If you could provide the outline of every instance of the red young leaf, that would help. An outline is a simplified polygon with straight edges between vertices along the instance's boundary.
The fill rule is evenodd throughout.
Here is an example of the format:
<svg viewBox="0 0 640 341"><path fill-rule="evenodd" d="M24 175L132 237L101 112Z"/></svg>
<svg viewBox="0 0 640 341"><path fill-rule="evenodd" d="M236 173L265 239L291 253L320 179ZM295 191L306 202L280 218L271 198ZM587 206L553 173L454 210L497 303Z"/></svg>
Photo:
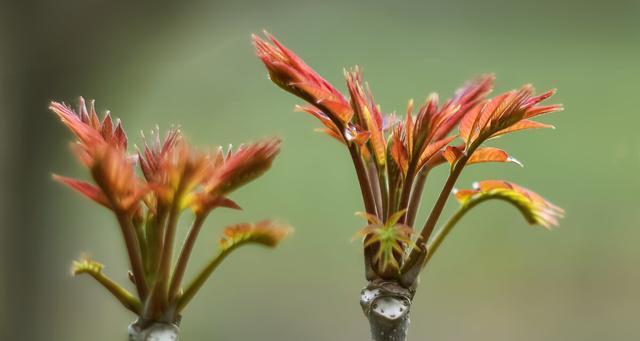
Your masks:
<svg viewBox="0 0 640 341"><path fill-rule="evenodd" d="M315 106L320 106L327 109L326 115L331 116L335 119L345 123L351 119L353 112L348 102L341 93L311 68L306 63L290 50L285 47L281 44L272 36L264 32L270 43L253 34L253 42L258 56L263 62L269 72L271 80L276 84L285 90L305 100Z"/></svg>
<svg viewBox="0 0 640 341"><path fill-rule="evenodd" d="M522 165L519 161L512 157L504 151L500 149L491 147L483 147L475 150L467 162L467 164L481 163L486 162L512 162L522 166Z"/></svg>
<svg viewBox="0 0 640 341"><path fill-rule="evenodd" d="M497 96L481 105L477 106L463 117L459 127L461 136L467 145L474 143L479 143L491 137L514 131L531 128L544 127L533 123L517 124L532 117L545 113L562 110L561 105L539 106L535 106L540 102L550 97L555 91L549 91L539 96L532 96L533 92L533 88L528 84L517 90L513 90Z"/></svg>
<svg viewBox="0 0 640 341"><path fill-rule="evenodd" d="M370 133L369 143L371 144L371 151L379 165L384 165L386 161L386 141L383 134L382 117L373 100L371 93L367 96L362 86L361 76L358 67L353 71L349 72L345 72L351 100L352 107L356 115L357 121L364 129Z"/></svg>
<svg viewBox="0 0 640 341"><path fill-rule="evenodd" d="M260 176L269 169L274 159L280 150L280 140L275 138L239 148L236 152L227 157L223 164L213 173L205 186L205 192L211 195L223 195L230 192Z"/></svg>
<svg viewBox="0 0 640 341"><path fill-rule="evenodd" d="M83 181L62 176L53 174L53 179L68 186L87 197L101 205L107 208L111 209L110 203L103 192L97 187L93 185Z"/></svg>

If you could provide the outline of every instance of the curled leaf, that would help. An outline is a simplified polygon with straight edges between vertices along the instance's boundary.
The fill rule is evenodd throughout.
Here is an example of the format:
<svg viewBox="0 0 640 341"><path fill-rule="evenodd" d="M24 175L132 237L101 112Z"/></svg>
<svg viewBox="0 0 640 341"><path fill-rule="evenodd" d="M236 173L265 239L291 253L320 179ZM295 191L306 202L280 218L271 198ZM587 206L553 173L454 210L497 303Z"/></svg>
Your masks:
<svg viewBox="0 0 640 341"><path fill-rule="evenodd" d="M456 199L463 205L475 205L483 201L493 199L498 199L506 201L514 205L522 214L528 223L540 225L548 229L558 225L558 219L563 217L564 210L548 201L536 193L518 185L513 183L501 180L486 180L474 184L474 188L466 190L459 190L455 192Z"/></svg>
<svg viewBox="0 0 640 341"><path fill-rule="evenodd" d="M84 257L81 259L73 262L71 271L74 276L82 274L87 274L93 278L113 295L126 308L136 314L140 314L142 307L139 299L135 297L129 292L121 286L105 275L101 272L105 265Z"/></svg>
<svg viewBox="0 0 640 341"><path fill-rule="evenodd" d="M224 229L223 236L219 242L222 252L245 244L252 243L263 245L270 247L275 247L279 242L290 234L293 230L289 225L269 220L265 220L257 223L242 223L233 225Z"/></svg>
<svg viewBox="0 0 640 341"><path fill-rule="evenodd" d="M80 274L89 274L94 276L100 274L105 265L87 258L81 258L83 259L73 261L72 266L72 275L76 276Z"/></svg>

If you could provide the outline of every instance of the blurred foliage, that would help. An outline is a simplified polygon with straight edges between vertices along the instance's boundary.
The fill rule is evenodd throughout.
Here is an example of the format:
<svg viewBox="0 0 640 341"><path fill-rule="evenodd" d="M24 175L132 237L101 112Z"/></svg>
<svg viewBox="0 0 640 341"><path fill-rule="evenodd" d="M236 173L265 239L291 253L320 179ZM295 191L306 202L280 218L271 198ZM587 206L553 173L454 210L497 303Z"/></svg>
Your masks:
<svg viewBox="0 0 640 341"><path fill-rule="evenodd" d="M559 88L556 101L565 104L565 112L544 119L558 128L508 136L495 142L525 164L525 168L504 164L469 166L457 185L463 189L478 179L503 178L535 189L568 212L559 229L550 232L529 227L500 201L484 205L465 218L447 240L423 276L413 315L410 338L504 340L638 340L640 214L635 201L640 181L640 120L635 103L640 64L640 4L635 0L506 2L500 1L326 2L151 2L147 4L99 0L53 2L36 0L3 4L2 60L2 182L3 237L1 337L16 340L112 340L124 337L126 325L134 318L89 280L73 279L67 271L73 259L84 250L112 267L106 269L117 281L126 282L126 262L116 224L106 212L50 180L50 171L82 176L82 171L66 150L70 138L46 108L49 99L71 101L80 95L96 99L100 110L110 109L132 131L180 124L194 144L202 146L241 142L278 134L284 139L283 152L268 175L232 196L247 212L222 211L212 216L199 240L188 277L215 251L220 228L232 222L281 217L296 227L296 234L278 250L248 249L229 260L184 313L184 340L355 340L367 335L367 326L356 300L362 281L361 248L348 242L362 222L352 212L362 210L356 180L347 155L338 144L312 131L317 123L305 114L291 112L296 101L271 85L250 44L250 34L266 28L281 38L327 79L344 90L341 68L359 64L384 110L403 112L408 98L422 99L433 90L445 97L465 80L484 72L495 72L498 92L532 82L538 89ZM430 179L421 217L426 213L444 179L443 168ZM444 217L457 207L452 197Z"/></svg>

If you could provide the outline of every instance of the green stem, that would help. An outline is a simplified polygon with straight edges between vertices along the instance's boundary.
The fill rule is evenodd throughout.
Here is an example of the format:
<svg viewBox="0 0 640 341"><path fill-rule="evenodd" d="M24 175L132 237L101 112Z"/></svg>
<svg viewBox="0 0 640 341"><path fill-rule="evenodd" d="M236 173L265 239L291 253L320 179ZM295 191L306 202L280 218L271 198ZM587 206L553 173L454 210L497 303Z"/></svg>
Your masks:
<svg viewBox="0 0 640 341"><path fill-rule="evenodd" d="M106 276L102 272L94 271L88 271L84 273L87 273L92 277L111 293L115 297L129 310L138 315L140 314L142 307L140 301L132 294L128 291Z"/></svg>
<svg viewBox="0 0 640 341"><path fill-rule="evenodd" d="M479 199L470 201L468 204L462 205L459 209L446 223L433 237L429 242L427 248L428 252L425 261L425 265L431 258L439 248L442 243L447 236L454 227L467 212L480 203L491 198L479 198Z"/></svg>
<svg viewBox="0 0 640 341"><path fill-rule="evenodd" d="M178 300L177 307L177 313L180 313L191 300L202 286L215 270L231 251L241 244L237 244L227 249L221 250L218 255L216 255L196 277L186 288L184 292Z"/></svg>

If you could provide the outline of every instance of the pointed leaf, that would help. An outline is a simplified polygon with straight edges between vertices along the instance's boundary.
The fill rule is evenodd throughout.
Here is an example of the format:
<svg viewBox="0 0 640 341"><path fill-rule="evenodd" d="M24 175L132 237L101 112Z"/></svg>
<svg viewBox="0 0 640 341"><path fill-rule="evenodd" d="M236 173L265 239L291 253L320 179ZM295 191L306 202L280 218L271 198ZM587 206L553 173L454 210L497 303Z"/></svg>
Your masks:
<svg viewBox="0 0 640 341"><path fill-rule="evenodd" d="M272 36L265 32L268 42L255 35L252 36L257 56L261 59L268 71L271 79L274 83L283 89L307 101L311 104L327 110L326 114L339 121L345 123L351 119L353 112L348 102L340 92L311 68L299 57Z"/></svg>
<svg viewBox="0 0 640 341"><path fill-rule="evenodd" d="M512 162L522 166L522 165L519 161L512 157L504 151L500 149L491 147L483 147L485 148L480 148L473 152L473 153L467 162L467 164L481 163L488 162Z"/></svg>
<svg viewBox="0 0 640 341"><path fill-rule="evenodd" d="M555 129L553 125L546 124L534 121L528 120L523 120L507 128L499 131L492 135L492 137L495 137L514 132L523 130L532 129L548 128Z"/></svg>
<svg viewBox="0 0 640 341"><path fill-rule="evenodd" d="M425 148L420 157L418 164L420 168L426 162L434 155L441 150L457 137L457 135L453 135L434 142L430 144Z"/></svg>
<svg viewBox="0 0 640 341"><path fill-rule="evenodd" d="M369 224L376 225L381 225L383 224L381 220L376 216L372 214L365 212L359 212L361 211L357 212L356 211L355 215L364 218Z"/></svg>
<svg viewBox="0 0 640 341"><path fill-rule="evenodd" d="M230 155L223 165L216 170L206 185L205 191L213 196L218 195L223 195L229 193L260 176L268 170L280 150L280 140L276 138L249 145L240 149L236 152Z"/></svg>
<svg viewBox="0 0 640 341"><path fill-rule="evenodd" d="M359 124L370 133L369 143L377 164L383 166L386 162L386 141L383 134L382 123L382 117L376 106L373 102L373 98L371 94L367 95L364 90L361 83L361 78L358 67L350 72L345 72L345 76L347 80L353 110L356 115Z"/></svg>
<svg viewBox="0 0 640 341"><path fill-rule="evenodd" d="M87 197L101 205L107 208L111 209L111 206L107 198L100 188L88 183L83 181L62 176L54 174L53 179L57 181L70 187L81 194Z"/></svg>
<svg viewBox="0 0 640 341"><path fill-rule="evenodd" d="M389 226L393 226L397 224L398 222L402 217L406 213L407 209L403 209L399 211L392 214L387 220L385 224L385 225Z"/></svg>

